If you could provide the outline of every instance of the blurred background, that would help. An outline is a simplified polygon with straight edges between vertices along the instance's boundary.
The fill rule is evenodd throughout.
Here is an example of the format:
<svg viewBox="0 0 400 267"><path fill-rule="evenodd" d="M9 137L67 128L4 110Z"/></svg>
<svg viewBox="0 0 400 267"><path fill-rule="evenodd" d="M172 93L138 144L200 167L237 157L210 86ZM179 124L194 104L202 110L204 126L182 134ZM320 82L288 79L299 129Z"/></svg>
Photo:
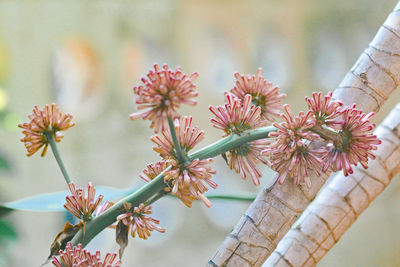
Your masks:
<svg viewBox="0 0 400 267"><path fill-rule="evenodd" d="M284 102L292 104L295 112L305 108L304 96L310 96L313 91L327 91L335 88L373 37L397 1L393 0L320 1L316 0L291 1L287 0L247 1L180 1L176 0L154 1L133 1L119 0L81 1L1 0L0 5L0 202L11 201L32 195L67 189L51 152L44 159L37 154L27 159L25 148L19 140L22 136L16 125L26 120L33 106L57 102L63 111L73 114L77 125L66 132L66 137L58 146L70 174L79 186L86 186L88 182L120 188L144 185L138 176L147 163L158 160L158 155L151 149L149 121L129 121L129 114L135 111L132 89L155 63L168 63L170 67L181 66L186 73L198 72L199 106L181 108L181 114L194 115L195 123L206 131L206 138L199 147L217 140L221 133L210 126L208 105L223 104L223 92L231 89L234 83L233 72L254 74L258 67L262 67L266 78L281 88L288 96ZM130 239L123 260L125 266L205 266L250 203L214 201L212 209L207 209L199 202L190 210L174 199L164 199L154 204L154 215L167 230L166 234L154 233L148 241ZM370 207L318 266L400 266L400 208L400 182L395 178L391 185ZM0 266L38 266L48 257L50 244L65 223L65 213L14 212L0 219ZM251 181L244 181L227 167L222 159L217 158L214 163L217 174L215 179L220 186L215 192L256 194L262 187L254 188ZM88 248L117 252L113 230L106 230L90 244ZM400 97L397 91L385 105L375 119L378 124ZM270 183L271 171L264 167L263 185Z"/></svg>

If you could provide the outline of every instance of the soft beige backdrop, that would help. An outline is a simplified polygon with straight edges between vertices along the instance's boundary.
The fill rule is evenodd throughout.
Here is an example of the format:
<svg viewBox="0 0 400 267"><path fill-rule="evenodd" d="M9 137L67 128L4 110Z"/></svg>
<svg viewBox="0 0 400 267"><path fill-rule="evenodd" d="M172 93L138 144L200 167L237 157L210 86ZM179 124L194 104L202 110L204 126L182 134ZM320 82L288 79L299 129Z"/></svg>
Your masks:
<svg viewBox="0 0 400 267"><path fill-rule="evenodd" d="M294 1L88 1L60 1L2 0L0 4L0 48L7 56L0 56L7 69L5 79L0 75L0 87L5 89L8 95L8 111L24 120L34 104L42 105L56 101L75 116L77 125L69 130L59 147L71 176L83 187L88 181L120 188L144 184L136 177L147 163L158 159L148 138L152 133L148 128L148 122L131 122L128 117L134 110L132 88L155 62L182 66L185 73L198 72L199 106L182 109L182 114L193 114L196 122L207 133L202 146L217 139L220 133L210 127L208 105L222 103L223 93L233 86L233 72L254 73L258 67L263 67L266 78L276 82L288 96L287 101L298 111L305 107L304 96L316 90L328 91L336 86L370 40L397 1L320 1L316 0ZM164 199L155 205L155 215L167 229L166 235L155 234L147 241L131 240L123 258L125 266L203 266L212 255L246 208L246 203L215 202L213 208L208 210L197 203L191 210L171 199ZM400 264L400 236L399 181L395 181L372 205L320 264L321 266L395 266ZM20 132L3 121L0 125L0 152L7 155L14 167L11 174L0 173L0 201L9 201L30 195L65 189L64 181L50 152L44 159L37 155L26 159ZM64 216L60 214L15 212L9 217L13 222L21 238L12 245L10 256L5 266L37 266L47 257L50 243L63 224ZM251 181L243 181L226 167L220 158L214 163L218 173L215 179L220 185L219 192L255 191ZM116 251L112 230L106 230L90 247ZM398 100L400 93L396 92L377 117L377 123ZM270 171L265 169L264 183L268 182Z"/></svg>

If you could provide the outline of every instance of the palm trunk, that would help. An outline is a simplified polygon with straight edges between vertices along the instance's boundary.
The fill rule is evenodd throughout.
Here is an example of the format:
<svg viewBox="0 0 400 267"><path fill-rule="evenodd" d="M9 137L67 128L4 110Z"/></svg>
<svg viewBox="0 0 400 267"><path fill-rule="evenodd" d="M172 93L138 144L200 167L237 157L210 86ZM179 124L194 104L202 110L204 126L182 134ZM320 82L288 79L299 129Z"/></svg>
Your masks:
<svg viewBox="0 0 400 267"><path fill-rule="evenodd" d="M341 173L334 176L326 187L320 192L318 196L307 208L292 228L279 243L276 249L263 266L315 266L350 227L360 215L370 204L389 184L392 178L400 172L400 104L398 104L375 132L378 137L382 142L376 153L377 159L370 164L369 168L365 170L361 167L356 167L352 176L344 177Z"/></svg>
<svg viewBox="0 0 400 267"><path fill-rule="evenodd" d="M282 185L276 184L269 188L265 188L247 210L233 230L226 238L213 258L209 262L209 266L261 266L268 257L275 249L277 244L290 229L292 225L313 199L328 177L328 175L319 177L315 176L311 177L313 185L311 189L304 186L296 186L289 180ZM369 46L364 51L358 60L334 92L334 97L348 105L356 102L360 108L366 112L378 111L389 96L398 86L398 81L400 77L400 2L388 17Z"/></svg>

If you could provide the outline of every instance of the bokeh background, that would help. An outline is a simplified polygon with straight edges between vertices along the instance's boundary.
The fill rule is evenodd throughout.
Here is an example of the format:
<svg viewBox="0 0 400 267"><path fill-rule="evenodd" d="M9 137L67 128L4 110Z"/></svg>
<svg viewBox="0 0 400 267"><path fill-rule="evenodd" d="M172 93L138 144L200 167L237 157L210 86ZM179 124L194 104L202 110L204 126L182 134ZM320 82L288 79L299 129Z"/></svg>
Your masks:
<svg viewBox="0 0 400 267"><path fill-rule="evenodd" d="M393 0L350 0L324 1L314 0L292 1L287 0L245 1L180 1L176 0L154 1L101 0L97 1L27 0L1 0L0 5L0 156L8 161L8 168L0 169L0 201L9 201L32 195L66 189L64 182L51 152L44 159L37 155L27 158L23 144L18 141L22 136L15 124L25 121L33 106L57 102L65 112L73 113L77 125L69 130L59 148L69 172L78 185L85 186L89 180L96 185L106 185L121 188L144 185L138 176L147 163L159 159L148 137L152 134L147 121L130 121L128 115L135 111L132 89L155 63L167 63L172 67L181 66L186 73L198 72L199 106L181 109L182 114L194 115L196 124L206 131L206 138L200 147L218 139L221 133L210 127L208 105L222 104L224 91L231 89L234 83L233 72L255 73L258 67L262 67L266 78L278 85L288 96L284 102L292 104L295 112L305 108L304 97L317 90L326 92L335 88L369 42L397 1ZM245 210L249 203L215 201L212 209L207 209L197 202L191 210L174 199L164 199L154 204L154 215L168 231L163 235L156 233L147 241L130 239L123 260L125 266L204 266ZM400 182L394 179L393 183L370 207L323 260L319 266L400 266L400 250ZM65 223L65 213L14 212L0 220L0 232L11 231L7 238L0 239L0 266L39 266L49 254L49 245ZM218 192L256 193L261 188L253 188L251 181L243 181L218 158L213 165L219 171L215 178L220 185ZM106 251L117 251L113 230L107 230L90 244L88 248ZM397 91L374 119L379 123L400 98ZM272 172L264 167L263 185L269 183Z"/></svg>

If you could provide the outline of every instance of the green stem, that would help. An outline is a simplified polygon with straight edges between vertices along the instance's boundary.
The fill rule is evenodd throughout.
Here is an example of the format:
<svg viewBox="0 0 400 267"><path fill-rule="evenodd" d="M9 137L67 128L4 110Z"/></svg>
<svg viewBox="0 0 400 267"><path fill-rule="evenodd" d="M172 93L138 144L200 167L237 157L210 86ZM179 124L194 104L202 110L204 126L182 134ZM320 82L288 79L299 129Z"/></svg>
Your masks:
<svg viewBox="0 0 400 267"><path fill-rule="evenodd" d="M86 224L86 231L84 235L81 230L76 234L72 240L72 244L75 245L81 243L84 248L88 242L100 232L111 224L116 220L117 216L124 212L123 205L124 202L130 202L134 207L147 201L153 202L163 196L165 186L163 173L172 167L168 167L168 168L146 185L118 202L105 212ZM255 140L268 138L270 132L276 131L275 127L270 126L256 129L245 132L240 135L233 134L218 141L188 156L189 160L210 158L238 147L244 144ZM230 196L221 197L221 196L210 196L213 198L239 200L239 198L244 201L244 197Z"/></svg>
<svg viewBox="0 0 400 267"><path fill-rule="evenodd" d="M309 129L311 131L318 134L320 137L326 140L335 142L340 141L340 137L339 133L329 128L324 125L317 125Z"/></svg>
<svg viewBox="0 0 400 267"><path fill-rule="evenodd" d="M157 193L152 197L148 199L148 200L144 202L145 206L146 206L150 205L158 200L163 197L170 194L168 193L170 192L167 192L163 190L164 191L161 191Z"/></svg>
<svg viewBox="0 0 400 267"><path fill-rule="evenodd" d="M130 195L127 196L119 201L103 213L97 217L86 224L85 235L81 229L74 237L71 241L74 246L81 243L84 248L88 244L90 240L94 238L97 234L110 225L115 221L117 216L125 212L123 205L124 202L129 202L135 207L139 206L139 205L152 197L159 192L164 191L165 186L164 179L164 173L172 167L170 166L161 173L151 181L141 188Z"/></svg>
<svg viewBox="0 0 400 267"><path fill-rule="evenodd" d="M212 199L219 200L223 200L242 201L248 201L250 202L255 200L256 196L254 195L239 195L221 194L209 194L205 196L210 200Z"/></svg>
<svg viewBox="0 0 400 267"><path fill-rule="evenodd" d="M181 147L178 139L176 133L174 124L171 118L169 116L168 118L168 123L172 139L177 158L180 164L185 164L186 160L186 156Z"/></svg>
<svg viewBox="0 0 400 267"><path fill-rule="evenodd" d="M256 196L257 195L243 195L225 194L206 194L208 195L204 195L209 199L220 200L239 201L246 201L250 202L255 200ZM176 196L172 195L167 195L174 198L178 198Z"/></svg>
<svg viewBox="0 0 400 267"><path fill-rule="evenodd" d="M52 150L54 156L57 162L62 173L67 184L71 183L71 180L64 165L60 155L54 138L54 134L49 132L46 132L44 133L49 143Z"/></svg>
<svg viewBox="0 0 400 267"><path fill-rule="evenodd" d="M204 159L214 157L233 149L239 147L244 144L255 140L268 138L270 132L276 131L276 127L270 126L268 127L264 127L244 132L240 135L234 134L226 137L212 144L189 155L189 160L192 161L197 158L200 159Z"/></svg>

